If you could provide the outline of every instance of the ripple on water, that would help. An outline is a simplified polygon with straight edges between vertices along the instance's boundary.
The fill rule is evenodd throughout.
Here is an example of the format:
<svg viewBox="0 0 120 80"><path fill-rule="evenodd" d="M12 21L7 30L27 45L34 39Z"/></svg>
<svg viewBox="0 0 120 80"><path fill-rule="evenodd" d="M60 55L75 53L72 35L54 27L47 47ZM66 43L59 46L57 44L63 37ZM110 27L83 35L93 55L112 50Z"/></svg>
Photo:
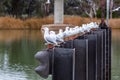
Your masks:
<svg viewBox="0 0 120 80"><path fill-rule="evenodd" d="M120 76L112 76L112 80L119 80L120 78Z"/></svg>
<svg viewBox="0 0 120 80"><path fill-rule="evenodd" d="M27 80L26 75L27 74L23 71L20 72L9 70L6 71L0 70L0 80Z"/></svg>

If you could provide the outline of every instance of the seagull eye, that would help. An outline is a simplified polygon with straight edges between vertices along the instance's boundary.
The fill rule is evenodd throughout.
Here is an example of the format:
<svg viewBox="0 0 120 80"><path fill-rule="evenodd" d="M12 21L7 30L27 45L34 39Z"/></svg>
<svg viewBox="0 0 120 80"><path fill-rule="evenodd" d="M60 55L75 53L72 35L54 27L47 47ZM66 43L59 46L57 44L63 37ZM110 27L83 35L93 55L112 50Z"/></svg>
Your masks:
<svg viewBox="0 0 120 80"><path fill-rule="evenodd" d="M44 32L44 28L42 28L41 31Z"/></svg>

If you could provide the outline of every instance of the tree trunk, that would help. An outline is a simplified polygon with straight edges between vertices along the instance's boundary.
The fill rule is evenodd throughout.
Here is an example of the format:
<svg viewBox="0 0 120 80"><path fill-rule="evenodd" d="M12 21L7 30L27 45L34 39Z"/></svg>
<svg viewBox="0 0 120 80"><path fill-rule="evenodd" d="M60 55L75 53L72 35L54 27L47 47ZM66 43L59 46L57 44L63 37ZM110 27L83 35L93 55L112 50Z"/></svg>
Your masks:
<svg viewBox="0 0 120 80"><path fill-rule="evenodd" d="M97 16L96 17L97 13L97 7L95 3L93 3L93 8L92 6L94 15L95 19Z"/></svg>
<svg viewBox="0 0 120 80"><path fill-rule="evenodd" d="M113 0L110 0L110 19L112 19L112 14L113 4Z"/></svg>
<svg viewBox="0 0 120 80"><path fill-rule="evenodd" d="M92 7L90 7L90 11L89 12L85 11L85 12L89 17L91 22L93 18L93 12Z"/></svg>

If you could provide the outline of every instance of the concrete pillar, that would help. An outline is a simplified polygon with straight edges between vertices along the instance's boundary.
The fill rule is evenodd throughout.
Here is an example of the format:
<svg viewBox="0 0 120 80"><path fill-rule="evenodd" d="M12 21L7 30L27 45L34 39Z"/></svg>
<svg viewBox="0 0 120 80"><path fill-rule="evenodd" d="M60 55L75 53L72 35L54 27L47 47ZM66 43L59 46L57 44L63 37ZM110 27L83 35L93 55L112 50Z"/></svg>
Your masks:
<svg viewBox="0 0 120 80"><path fill-rule="evenodd" d="M106 9L107 7L106 18L106 23L108 27L109 21L109 17L110 5L110 0L107 0Z"/></svg>
<svg viewBox="0 0 120 80"><path fill-rule="evenodd" d="M54 4L54 24L62 24L64 20L64 0L53 0L55 1Z"/></svg>

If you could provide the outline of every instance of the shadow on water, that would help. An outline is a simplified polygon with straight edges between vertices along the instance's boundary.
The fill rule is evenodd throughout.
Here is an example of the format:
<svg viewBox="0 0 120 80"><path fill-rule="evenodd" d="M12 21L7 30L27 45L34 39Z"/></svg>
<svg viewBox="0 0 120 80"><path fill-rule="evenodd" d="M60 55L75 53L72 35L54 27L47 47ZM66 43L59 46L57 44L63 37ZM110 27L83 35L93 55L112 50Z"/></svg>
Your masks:
<svg viewBox="0 0 120 80"><path fill-rule="evenodd" d="M40 64L34 59L34 55L37 51L41 50L45 47L44 44L42 36L40 31L34 30L35 31L13 30L1 30L0 33L0 80L45 80L41 78L34 72L34 68ZM112 39L112 80L120 80L120 39L119 34L120 36L120 30L113 30ZM51 78L46 79L49 80L51 80Z"/></svg>

